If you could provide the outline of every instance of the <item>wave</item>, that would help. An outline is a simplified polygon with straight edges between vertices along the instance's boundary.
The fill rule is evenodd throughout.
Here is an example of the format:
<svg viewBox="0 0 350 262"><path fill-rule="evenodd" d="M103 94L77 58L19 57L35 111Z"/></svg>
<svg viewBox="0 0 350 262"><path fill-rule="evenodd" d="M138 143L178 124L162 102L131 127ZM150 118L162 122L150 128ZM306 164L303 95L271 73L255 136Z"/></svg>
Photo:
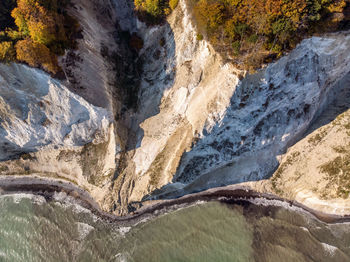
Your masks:
<svg viewBox="0 0 350 262"><path fill-rule="evenodd" d="M76 212L91 212L95 219L99 218L118 225L126 227L140 223L161 215L190 205L204 203L211 201L216 201L228 203L244 201L257 205L274 206L281 206L281 207L295 210L299 212L305 212L326 223L339 223L350 222L350 216L343 216L328 214L309 208L295 201L290 201L274 195L261 193L257 192L246 187L238 186L232 186L213 189L197 193L186 195L180 198L157 201L157 203L144 206L137 210L132 214L121 217L101 210L97 204L86 191L70 183L58 182L47 180L43 183L43 179L27 178L17 179L8 179L5 184L4 179L0 179L0 186L2 190L2 195L11 194L15 194L17 199L24 197L29 197L23 192L28 192L35 196L29 196L39 203L44 203L47 201L55 201L69 207L73 206Z"/></svg>

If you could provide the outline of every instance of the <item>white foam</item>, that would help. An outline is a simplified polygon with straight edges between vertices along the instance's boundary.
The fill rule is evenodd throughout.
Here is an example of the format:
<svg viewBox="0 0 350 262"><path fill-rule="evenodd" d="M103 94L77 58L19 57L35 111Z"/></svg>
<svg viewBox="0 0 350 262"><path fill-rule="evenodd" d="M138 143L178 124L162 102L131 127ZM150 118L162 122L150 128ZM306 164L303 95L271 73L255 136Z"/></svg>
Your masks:
<svg viewBox="0 0 350 262"><path fill-rule="evenodd" d="M0 258L3 257L1 258L6 258L6 254L0 250Z"/></svg>
<svg viewBox="0 0 350 262"><path fill-rule="evenodd" d="M92 218L95 223L98 219L99 218L90 211L90 210L78 204L76 200L72 197L63 192L55 192L53 196L53 199L56 201L55 204L60 206L65 209L71 208L73 211L73 212L78 214L82 213L89 214Z"/></svg>
<svg viewBox="0 0 350 262"><path fill-rule="evenodd" d="M292 205L289 203L284 201L278 200L271 200L263 198L247 198L249 199L244 199L256 205L267 207L268 206L275 206L282 207L289 210L303 213L310 213L299 207Z"/></svg>
<svg viewBox="0 0 350 262"><path fill-rule="evenodd" d="M131 227L121 227L119 228L118 229L119 233L123 236L125 236L125 234L129 232L131 229Z"/></svg>
<svg viewBox="0 0 350 262"><path fill-rule="evenodd" d="M127 258L125 254L121 253L119 253L115 255L116 261L119 262L127 262Z"/></svg>
<svg viewBox="0 0 350 262"><path fill-rule="evenodd" d="M27 199L31 200L34 204L38 204L39 205L44 204L46 203L46 199L43 196L30 194L28 193L20 193L16 194L8 194L2 195L1 194L0 199L7 198L12 198L13 202L17 204L19 204L23 199Z"/></svg>

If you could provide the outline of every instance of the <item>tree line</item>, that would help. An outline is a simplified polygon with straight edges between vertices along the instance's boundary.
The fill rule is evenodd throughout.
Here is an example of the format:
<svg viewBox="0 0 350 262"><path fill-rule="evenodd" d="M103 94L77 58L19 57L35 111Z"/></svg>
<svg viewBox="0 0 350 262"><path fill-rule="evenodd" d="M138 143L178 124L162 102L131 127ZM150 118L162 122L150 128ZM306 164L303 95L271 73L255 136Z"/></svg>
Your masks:
<svg viewBox="0 0 350 262"><path fill-rule="evenodd" d="M333 31L337 30L344 17L343 12L348 4L348 0L186 0L198 29L197 40L207 39L213 45L216 50L246 69L258 68L265 62L280 56L285 52L292 49L304 38L314 34ZM138 12L145 13L154 21L165 16L171 12L171 0L135 0L135 7Z"/></svg>
<svg viewBox="0 0 350 262"><path fill-rule="evenodd" d="M64 54L65 49L74 48L74 35L78 29L78 23L65 12L69 0L1 0L0 5L0 61L5 62L23 62L33 67L39 67L55 75L61 71L56 57Z"/></svg>

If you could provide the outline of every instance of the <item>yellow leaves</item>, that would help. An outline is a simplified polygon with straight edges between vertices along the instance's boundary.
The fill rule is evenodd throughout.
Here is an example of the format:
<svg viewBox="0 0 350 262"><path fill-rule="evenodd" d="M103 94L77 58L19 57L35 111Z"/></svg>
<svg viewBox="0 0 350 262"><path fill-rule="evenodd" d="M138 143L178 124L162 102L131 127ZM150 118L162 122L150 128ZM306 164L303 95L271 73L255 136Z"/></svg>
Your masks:
<svg viewBox="0 0 350 262"><path fill-rule="evenodd" d="M0 61L9 62L14 60L16 56L16 53L12 42L9 42L5 41L7 42L1 42L0 45Z"/></svg>
<svg viewBox="0 0 350 262"><path fill-rule="evenodd" d="M143 5L143 1L141 0L135 0L134 3L136 9L140 9L144 6L141 5Z"/></svg>
<svg viewBox="0 0 350 262"><path fill-rule="evenodd" d="M136 11L138 11L139 18L149 24L156 24L160 22L167 16L171 14L172 10L174 10L178 4L178 0L134 0L135 8Z"/></svg>
<svg viewBox="0 0 350 262"><path fill-rule="evenodd" d="M58 65L57 58L45 45L35 42L29 38L25 39L17 42L16 46L17 58L20 61L24 62L33 67L37 67L42 66L43 69L54 74L58 73L60 69Z"/></svg>
<svg viewBox="0 0 350 262"><path fill-rule="evenodd" d="M241 2L241 0L225 0L225 4L226 4L230 6L238 6Z"/></svg>
<svg viewBox="0 0 350 262"><path fill-rule="evenodd" d="M343 8L344 9L346 5L346 1L344 0L337 0L339 1L335 1L335 3L331 4L328 8L329 12L334 13L339 13L343 12Z"/></svg>
<svg viewBox="0 0 350 262"><path fill-rule="evenodd" d="M235 22L232 20L228 20L225 25L224 30L226 34L230 39L234 40L236 36L235 27Z"/></svg>
<svg viewBox="0 0 350 262"><path fill-rule="evenodd" d="M28 24L29 33L33 41L46 45L48 45L54 41L55 41L55 33L45 22L45 24L41 21L37 22L29 21Z"/></svg>
<svg viewBox="0 0 350 262"><path fill-rule="evenodd" d="M178 3L179 0L169 0L169 6L171 9L172 10L173 10L177 7Z"/></svg>
<svg viewBox="0 0 350 262"><path fill-rule="evenodd" d="M71 35L78 30L78 26L75 20L66 15L62 15L62 9L65 6L64 1L50 0L17 0L17 7L11 11L11 15L14 19L15 24L18 28L9 28L1 32L0 35L2 42L0 42L0 60L20 61L24 62L33 67L40 67L49 72L56 74L60 69L58 64L56 55L62 54L67 47L74 47L74 39L68 40ZM4 42L9 40L13 42Z"/></svg>
<svg viewBox="0 0 350 262"><path fill-rule="evenodd" d="M193 12L199 33L203 34L213 45L216 50L226 55L234 55L239 64L247 61L246 57L251 57L256 53L258 57L262 58L267 55L274 53L280 56L286 51L294 48L300 40L317 30L317 26L321 27L323 32L330 31L338 25L343 16L339 15L334 16L330 16L329 13L342 12L348 0L191 0L194 9ZM326 25L332 22L332 26L321 26ZM331 21L332 17L339 20Z"/></svg>
<svg viewBox="0 0 350 262"><path fill-rule="evenodd" d="M44 7L40 5L38 1L32 0L18 0L18 7L13 10L12 15L15 19L16 24L21 32L25 32L27 36L29 34L34 41L42 44L49 45L55 40L55 36L56 32L55 27L57 24L55 20L54 14L47 11Z"/></svg>
<svg viewBox="0 0 350 262"><path fill-rule="evenodd" d="M224 23L224 5L218 2L208 3L208 1L204 0L200 0L195 7L195 13L197 13L197 18L202 25L206 26L208 30L213 30L223 23Z"/></svg>
<svg viewBox="0 0 350 262"><path fill-rule="evenodd" d="M156 18L161 16L163 15L165 10L163 8L162 10L161 1L159 0L136 0L134 1L136 9L140 11L143 11Z"/></svg>
<svg viewBox="0 0 350 262"><path fill-rule="evenodd" d="M16 24L20 32L24 33L22 34L28 35L29 33L28 25L27 24L26 20L21 11L19 8L15 8L12 12L11 15L15 20L15 24Z"/></svg>

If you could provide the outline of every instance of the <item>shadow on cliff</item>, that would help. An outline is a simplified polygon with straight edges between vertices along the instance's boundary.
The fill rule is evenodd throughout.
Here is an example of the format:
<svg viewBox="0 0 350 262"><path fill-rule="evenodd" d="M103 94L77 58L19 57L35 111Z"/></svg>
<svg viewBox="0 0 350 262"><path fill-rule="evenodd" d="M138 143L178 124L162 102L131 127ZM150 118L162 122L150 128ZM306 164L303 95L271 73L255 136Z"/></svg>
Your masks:
<svg viewBox="0 0 350 262"><path fill-rule="evenodd" d="M319 110L318 114L316 114L310 126L306 131L302 138L303 138L310 134L321 127L335 120L338 116L346 111L350 108L350 73L348 73L340 82L335 90L330 90L331 94L328 95L331 101L326 101L325 106Z"/></svg>
<svg viewBox="0 0 350 262"><path fill-rule="evenodd" d="M267 120L280 118L289 121L289 120L283 117L283 112L279 110L272 112L265 112L271 102L269 96L273 94L281 98L283 94L278 92L279 88L272 85L265 85L263 75L259 73L252 75L248 75L237 87L232 96L226 113L222 121L218 122L210 129L204 128L202 131L202 137L192 146L191 150L183 154L176 172L171 183L153 191L150 195L145 196L142 201L157 199L171 199L180 197L186 194L200 192L211 188L235 184L250 181L257 181L265 178L271 175L278 165L276 154L269 157L271 163L272 169L269 173L262 177L255 170L248 174L242 176L240 172L250 166L257 166L258 162L262 161L268 156L264 152L269 150L273 147L272 144L277 143L282 140L282 135L275 137L267 132L270 128L272 123ZM267 143L264 148L259 149L262 159L254 158L252 154L257 154L253 148L260 148L263 134L266 134L266 140L273 137L271 144ZM260 97L255 95L260 93Z"/></svg>
<svg viewBox="0 0 350 262"><path fill-rule="evenodd" d="M0 77L2 81L0 88L0 96L1 104L0 109L1 113L0 120L0 161L14 160L28 156L28 153L37 152L37 149L29 149L33 144L35 147L35 141L33 142L33 138L45 140L44 136L40 135L45 132L43 129L51 123L43 109L50 103L45 99L49 92L51 83L58 85L60 84L54 80L46 73L38 69L28 67L27 65L13 63L11 64L4 64L0 63ZM36 146L45 146L50 142L38 142ZM18 142L20 138L22 143L28 140L23 146L17 145L14 141ZM83 121L88 119L80 117L77 113L77 121ZM88 116L87 109L86 110L84 116ZM13 135L17 132L17 137ZM38 129L33 131L36 127Z"/></svg>
<svg viewBox="0 0 350 262"><path fill-rule="evenodd" d="M174 34L169 24L165 21L152 33L152 36L147 36L144 43L138 33L120 32L116 42L123 48L112 55L115 60L116 81L115 87L119 96L118 98L121 102L121 106L115 116L116 122L127 128L127 135L125 149L126 153L139 147L144 136L144 132L140 125L145 120L160 113L159 106L165 90L173 86L176 72L175 57L175 51L176 47L175 43ZM153 29L149 28L144 30L148 33Z"/></svg>
<svg viewBox="0 0 350 262"><path fill-rule="evenodd" d="M271 177L279 165L279 155L284 154L288 148L302 139L308 134L334 120L337 116L350 108L350 73L340 80L327 94L323 94L323 102L319 105L312 105L308 103L306 97L299 97L293 102L289 101L296 97L291 89L286 88L288 81L294 81L290 79L282 81L279 86L265 81L264 75L260 73L253 75L248 75L237 87L231 99L230 105L223 120L218 123L210 130L202 130L203 137L193 146L191 150L183 155L176 173L171 183L164 186L154 191L142 200L157 199L170 199L179 197L189 193L194 193L217 187L251 181L257 181Z"/></svg>

